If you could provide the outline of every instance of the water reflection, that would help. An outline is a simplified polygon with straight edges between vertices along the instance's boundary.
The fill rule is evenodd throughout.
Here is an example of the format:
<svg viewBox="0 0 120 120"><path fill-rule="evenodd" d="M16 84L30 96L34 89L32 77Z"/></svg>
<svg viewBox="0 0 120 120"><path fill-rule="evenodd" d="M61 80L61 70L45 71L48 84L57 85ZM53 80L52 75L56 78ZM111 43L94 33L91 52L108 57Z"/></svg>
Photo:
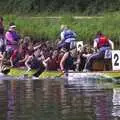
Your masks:
<svg viewBox="0 0 120 120"><path fill-rule="evenodd" d="M120 117L120 88L114 88L113 91L113 101L112 99L113 103L113 108L112 115L116 117Z"/></svg>
<svg viewBox="0 0 120 120"><path fill-rule="evenodd" d="M97 82L93 79L88 80L79 82L79 86L74 86L66 87L64 83L69 83L62 80L56 80L53 79L49 80L0 80L0 120L119 120L120 118L120 88L107 88L102 84L104 83Z"/></svg>

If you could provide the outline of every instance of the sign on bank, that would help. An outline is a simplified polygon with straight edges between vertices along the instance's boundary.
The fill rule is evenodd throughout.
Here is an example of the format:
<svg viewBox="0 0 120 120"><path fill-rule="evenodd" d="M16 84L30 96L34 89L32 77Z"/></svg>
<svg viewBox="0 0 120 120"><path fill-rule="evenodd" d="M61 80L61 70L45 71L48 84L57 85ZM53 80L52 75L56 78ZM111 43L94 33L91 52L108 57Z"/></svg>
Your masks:
<svg viewBox="0 0 120 120"><path fill-rule="evenodd" d="M113 50L112 53L112 66L113 70L120 70L120 50Z"/></svg>

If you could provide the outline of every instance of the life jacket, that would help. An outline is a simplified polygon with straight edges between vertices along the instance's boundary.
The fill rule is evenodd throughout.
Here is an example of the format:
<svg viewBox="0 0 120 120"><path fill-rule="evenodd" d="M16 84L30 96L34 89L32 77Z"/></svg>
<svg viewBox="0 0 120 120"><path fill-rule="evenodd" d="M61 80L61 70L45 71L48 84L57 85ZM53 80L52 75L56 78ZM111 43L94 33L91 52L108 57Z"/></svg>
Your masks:
<svg viewBox="0 0 120 120"><path fill-rule="evenodd" d="M100 36L99 38L97 47L99 48L104 47L109 47L109 41L107 37L105 36Z"/></svg>
<svg viewBox="0 0 120 120"><path fill-rule="evenodd" d="M64 41L68 39L74 39L75 41L75 37L76 37L74 32L71 30L65 30L64 35Z"/></svg>
<svg viewBox="0 0 120 120"><path fill-rule="evenodd" d="M20 37L16 32L12 31L11 33L14 40L17 41L21 38Z"/></svg>
<svg viewBox="0 0 120 120"><path fill-rule="evenodd" d="M20 37L16 32L12 31L8 31L11 35L13 39L13 41L17 41L21 38ZM13 45L12 41L7 40L6 43L7 41L7 45Z"/></svg>

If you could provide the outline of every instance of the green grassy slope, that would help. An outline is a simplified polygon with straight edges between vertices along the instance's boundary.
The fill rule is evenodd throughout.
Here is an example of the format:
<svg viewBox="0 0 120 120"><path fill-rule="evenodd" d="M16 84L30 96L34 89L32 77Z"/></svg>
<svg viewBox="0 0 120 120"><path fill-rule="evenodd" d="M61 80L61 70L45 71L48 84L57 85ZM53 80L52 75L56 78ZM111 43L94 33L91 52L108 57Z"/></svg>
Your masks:
<svg viewBox="0 0 120 120"><path fill-rule="evenodd" d="M32 70L28 72L27 73L25 69L13 68L12 68L9 74L9 75L17 77L20 76L24 76L22 75L28 74L28 76L32 76L32 75L35 71L36 70ZM61 72L55 71L47 71L43 72L40 76L40 78L50 78L61 77L63 74ZM117 78L120 78L120 71L109 71L107 72L102 72L103 74L102 73L103 77Z"/></svg>
<svg viewBox="0 0 120 120"><path fill-rule="evenodd" d="M22 75L28 74L28 76L32 76L33 73L35 73L35 70L32 70L28 72L27 73L25 69L14 68L13 67L10 71L9 75L17 77L20 76L24 76ZM52 78L61 76L63 74L61 72L53 71L47 71L43 72L40 76L40 78Z"/></svg>
<svg viewBox="0 0 120 120"><path fill-rule="evenodd" d="M77 33L77 38L78 40L82 40L89 43L93 41L93 39L95 36L96 32L100 30L104 32L109 38L116 42L116 45L118 45L120 32L120 21L119 23L120 18L120 14L118 13L114 13L112 14L107 14L100 17L89 17L85 16L82 17L78 16L77 18L72 16L73 15L63 15L59 17L59 16L54 18L50 17L44 17L46 16L41 17L40 15L36 16L26 16L8 15L4 15L4 22L6 30L8 29L8 26L11 21L15 22L17 29L20 33L22 35L28 35L32 36L34 40L41 40L45 39L46 40L50 40L54 41L59 37L60 29L60 25L62 24L66 24L71 28Z"/></svg>

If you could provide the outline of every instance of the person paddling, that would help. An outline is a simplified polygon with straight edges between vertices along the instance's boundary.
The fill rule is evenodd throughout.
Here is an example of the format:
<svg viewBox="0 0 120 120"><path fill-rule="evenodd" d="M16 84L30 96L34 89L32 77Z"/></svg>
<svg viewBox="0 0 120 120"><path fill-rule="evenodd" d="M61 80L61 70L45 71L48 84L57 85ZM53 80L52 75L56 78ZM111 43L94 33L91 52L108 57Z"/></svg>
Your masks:
<svg viewBox="0 0 120 120"><path fill-rule="evenodd" d="M99 51L93 54L89 57L88 58L87 60L83 71L85 72L92 71L92 65L94 60L104 59L105 53L107 50L114 49L114 45L112 41L101 32L97 32L96 37L96 39L94 39L94 49L95 49Z"/></svg>

